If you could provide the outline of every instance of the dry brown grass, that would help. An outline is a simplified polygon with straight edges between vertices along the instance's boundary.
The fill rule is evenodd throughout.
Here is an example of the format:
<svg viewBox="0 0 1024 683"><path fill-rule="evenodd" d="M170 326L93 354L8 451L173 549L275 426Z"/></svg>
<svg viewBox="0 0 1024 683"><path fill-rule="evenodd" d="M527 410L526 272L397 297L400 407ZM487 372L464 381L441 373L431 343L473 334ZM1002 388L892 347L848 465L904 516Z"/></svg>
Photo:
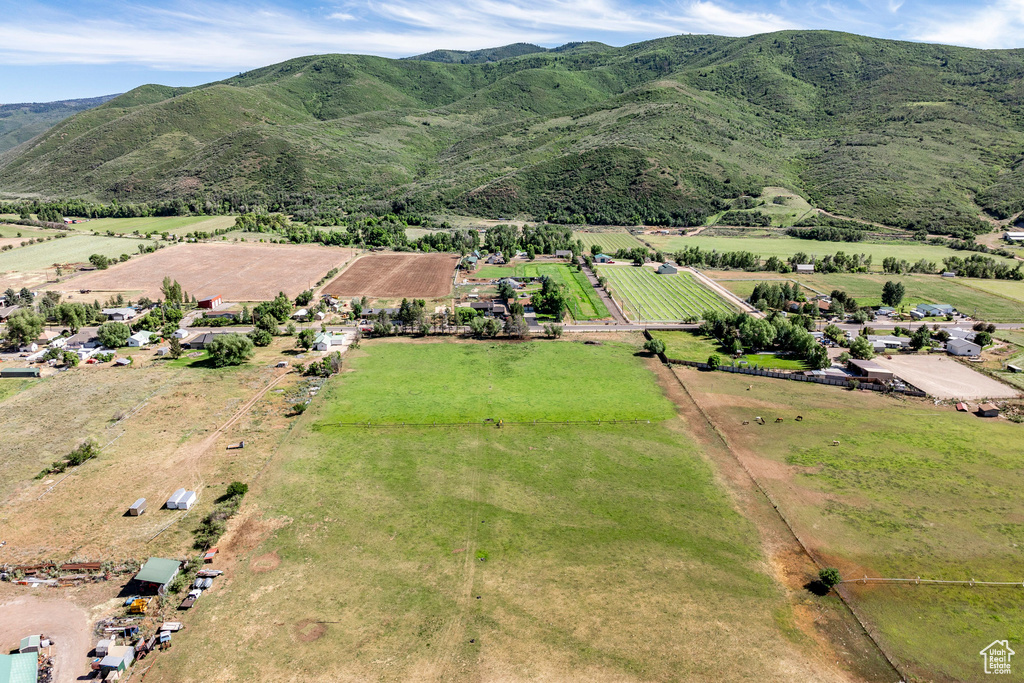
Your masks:
<svg viewBox="0 0 1024 683"><path fill-rule="evenodd" d="M338 297L365 296L380 298L434 298L450 294L452 277L459 258L455 254L430 254L370 254L359 259L337 278L324 288L324 292Z"/></svg>

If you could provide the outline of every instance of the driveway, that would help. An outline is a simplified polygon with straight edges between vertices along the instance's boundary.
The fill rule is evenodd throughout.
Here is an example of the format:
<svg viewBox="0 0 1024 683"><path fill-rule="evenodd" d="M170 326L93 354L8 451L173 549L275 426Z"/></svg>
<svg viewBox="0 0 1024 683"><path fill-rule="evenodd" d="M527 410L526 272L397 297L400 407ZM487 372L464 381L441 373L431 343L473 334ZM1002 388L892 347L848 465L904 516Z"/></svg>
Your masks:
<svg viewBox="0 0 1024 683"><path fill-rule="evenodd" d="M55 683L63 683L77 680L89 673L88 654L92 648L90 624L87 613L75 604L63 599L52 599L36 594L27 594L15 598L0 606L0 652L7 654L17 648L22 637L41 633L53 642L52 653L55 657L54 676ZM33 592L51 591L55 589L37 588Z"/></svg>

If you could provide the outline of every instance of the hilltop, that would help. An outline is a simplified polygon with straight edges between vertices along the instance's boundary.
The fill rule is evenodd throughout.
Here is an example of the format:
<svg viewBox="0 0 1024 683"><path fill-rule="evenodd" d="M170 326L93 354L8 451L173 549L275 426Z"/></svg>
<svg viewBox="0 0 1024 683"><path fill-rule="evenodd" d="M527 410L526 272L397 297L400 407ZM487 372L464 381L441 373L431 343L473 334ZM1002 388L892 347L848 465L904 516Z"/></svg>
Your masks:
<svg viewBox="0 0 1024 683"><path fill-rule="evenodd" d="M987 230L978 215L1006 218L1024 209L1024 62L1021 50L991 51L873 39L835 32L805 31L745 37L675 36L617 48L591 42L550 50L522 44L471 53L439 51L404 61L349 54L298 58L195 88L144 86L65 120L27 145L0 155L0 192L12 195L131 201L185 197L241 196L365 208L427 212L445 209L490 216L511 215L607 223L638 221L690 225L728 207L727 200L774 185L789 188L827 211L909 229L958 234Z"/></svg>

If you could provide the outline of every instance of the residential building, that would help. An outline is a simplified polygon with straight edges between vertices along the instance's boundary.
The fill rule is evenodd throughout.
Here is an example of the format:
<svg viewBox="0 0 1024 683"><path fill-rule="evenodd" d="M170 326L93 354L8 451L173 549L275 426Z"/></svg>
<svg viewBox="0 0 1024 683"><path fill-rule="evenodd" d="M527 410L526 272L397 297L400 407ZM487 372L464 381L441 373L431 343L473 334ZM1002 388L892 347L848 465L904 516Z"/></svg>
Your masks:
<svg viewBox="0 0 1024 683"><path fill-rule="evenodd" d="M919 304L911 314L917 313L916 317L943 317L955 313L955 308L947 304Z"/></svg>
<svg viewBox="0 0 1024 683"><path fill-rule="evenodd" d="M329 351L331 347L343 344L344 339L344 335L335 335L329 332L323 332L315 337L313 348L318 351Z"/></svg>
<svg viewBox="0 0 1024 683"><path fill-rule="evenodd" d="M129 347L142 347L150 343L151 337L153 337L154 333L146 331L139 331L129 337L127 342Z"/></svg>
<svg viewBox="0 0 1024 683"><path fill-rule="evenodd" d="M134 308L126 307L122 307L120 308L110 308L102 309L102 313L107 316L108 320L115 321L125 321L133 319L138 314Z"/></svg>
<svg viewBox="0 0 1024 683"><path fill-rule="evenodd" d="M982 350L981 346L965 339L951 338L946 345L946 349L949 354L955 356L979 356Z"/></svg>

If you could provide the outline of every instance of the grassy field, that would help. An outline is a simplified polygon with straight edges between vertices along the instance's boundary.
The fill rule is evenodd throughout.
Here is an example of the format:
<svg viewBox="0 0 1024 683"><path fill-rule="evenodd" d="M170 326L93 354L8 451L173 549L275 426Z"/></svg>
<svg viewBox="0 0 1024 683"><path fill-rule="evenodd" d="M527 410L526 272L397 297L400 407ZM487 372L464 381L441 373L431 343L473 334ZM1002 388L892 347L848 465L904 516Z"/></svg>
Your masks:
<svg viewBox="0 0 1024 683"><path fill-rule="evenodd" d="M627 316L635 320L664 321L680 321L692 316L699 318L705 310L731 311L732 307L715 293L698 283L687 272L674 275L659 275L652 269L627 266L599 266L598 275L606 278L614 297L620 301Z"/></svg>
<svg viewBox="0 0 1024 683"><path fill-rule="evenodd" d="M124 253L138 255L138 246L152 243L144 240L95 236L76 235L64 238L52 240L0 253L0 271L40 271L50 268L55 263L80 263L87 262L90 255L98 253L108 257L117 257Z"/></svg>
<svg viewBox="0 0 1024 683"><path fill-rule="evenodd" d="M666 356L671 359L704 362L713 354L720 354L723 363L729 364L734 362L728 350L721 348L716 340L686 331L660 331L651 331L651 335L666 343ZM735 359L735 364L746 362L750 367L757 366L768 369L793 370L806 370L806 364L801 360L774 354L747 354Z"/></svg>
<svg viewBox="0 0 1024 683"><path fill-rule="evenodd" d="M1024 302L1024 282L1018 281L972 279L960 279L959 282L969 287L991 293L1007 299L1011 299L1015 301Z"/></svg>
<svg viewBox="0 0 1024 683"><path fill-rule="evenodd" d="M501 266L484 266L473 275L478 278L498 279L511 276L528 277L548 276L564 286L571 295L570 308L575 320L590 320L608 318L610 315L605 305L584 274L565 264L549 264L527 263L513 267ZM529 289L540 289L534 286Z"/></svg>
<svg viewBox="0 0 1024 683"><path fill-rule="evenodd" d="M39 380L32 379L10 378L0 379L0 403L37 383Z"/></svg>
<svg viewBox="0 0 1024 683"><path fill-rule="evenodd" d="M195 231L212 232L218 229L231 228L235 223L235 216L170 216L164 217L114 218L94 219L70 226L74 229L104 234L109 231L118 234L135 234L150 235L164 233L182 235Z"/></svg>
<svg viewBox="0 0 1024 683"><path fill-rule="evenodd" d="M1003 420L985 420L923 401L903 400L782 381L750 382L748 378L683 370L679 375L748 467L759 478L798 533L824 563L837 566L846 577L874 576L1019 581L1024 541L1024 504L1016 493L1024 483L1024 454L1019 447L1022 427ZM884 647L924 680L982 681L978 652L995 638L1021 641L1024 626L1020 588L887 587L846 585L853 600L879 634ZM742 424L758 414L770 423L763 427ZM775 415L786 419L774 425Z"/></svg>
<svg viewBox="0 0 1024 683"><path fill-rule="evenodd" d="M628 250L646 246L635 237L624 230L609 230L590 232L578 231L573 234L574 238L582 241L586 253L590 253L594 245L600 246L601 250L605 253L612 255L620 249Z"/></svg>
<svg viewBox="0 0 1024 683"><path fill-rule="evenodd" d="M633 399L642 400L646 415L661 419L675 414L631 345L586 346L568 342L505 344L370 342L352 356L346 374L331 381L312 404L252 495L258 501L223 547L234 553L237 537L262 539L261 545L243 544L226 588L200 601L189 615L189 628L175 636L175 648L156 659L149 680L188 682L209 678L278 680L298 674L309 680L507 680L670 681L703 679L709 670L721 681L839 680L828 666L805 657L785 597L765 573L754 528L736 512L693 443L670 422L589 426L511 426L368 429L331 426L337 419L364 419L364 398L396 420L421 421L436 415L447 421L487 415L486 396L493 393L502 412L522 419L575 418L634 412ZM232 639L209 637L224 624L234 624ZM558 382L572 381L573 392L549 391ZM550 377L564 365L572 378Z"/></svg>
<svg viewBox="0 0 1024 683"><path fill-rule="evenodd" d="M806 295L811 296L818 292L828 294L834 289L841 289L864 305L880 305L882 287L887 280L904 282L906 293L903 306L919 303L949 303L961 312L987 321L1002 322L1024 321L1024 300L1009 298L1007 294L995 293L984 288L989 284L996 285L992 290L1000 290L999 284L1016 285L1020 283L958 278L950 279L937 276L915 275L894 276L879 273L859 274L821 274L807 275L764 273L750 273L734 271L708 271L707 274L731 291L744 298L750 295L755 283L765 281L796 281L807 287ZM1007 287L1004 291L1013 292L1015 288Z"/></svg>
<svg viewBox="0 0 1024 683"><path fill-rule="evenodd" d="M705 250L716 250L721 252L738 251L748 251L765 258L773 256L785 259L800 252L813 256L825 256L841 251L847 254L864 254L872 257L872 269L881 272L883 259L891 256L913 263L923 258L932 261L940 268L945 257L962 256L966 253L952 250L945 247L930 245L911 241L892 243L859 242L855 243L808 240L783 236L767 238L748 237L707 237L700 235L689 237L648 235L648 241L657 248L667 253L681 250L686 247L699 247ZM993 256L997 260L1006 260L1001 257Z"/></svg>

